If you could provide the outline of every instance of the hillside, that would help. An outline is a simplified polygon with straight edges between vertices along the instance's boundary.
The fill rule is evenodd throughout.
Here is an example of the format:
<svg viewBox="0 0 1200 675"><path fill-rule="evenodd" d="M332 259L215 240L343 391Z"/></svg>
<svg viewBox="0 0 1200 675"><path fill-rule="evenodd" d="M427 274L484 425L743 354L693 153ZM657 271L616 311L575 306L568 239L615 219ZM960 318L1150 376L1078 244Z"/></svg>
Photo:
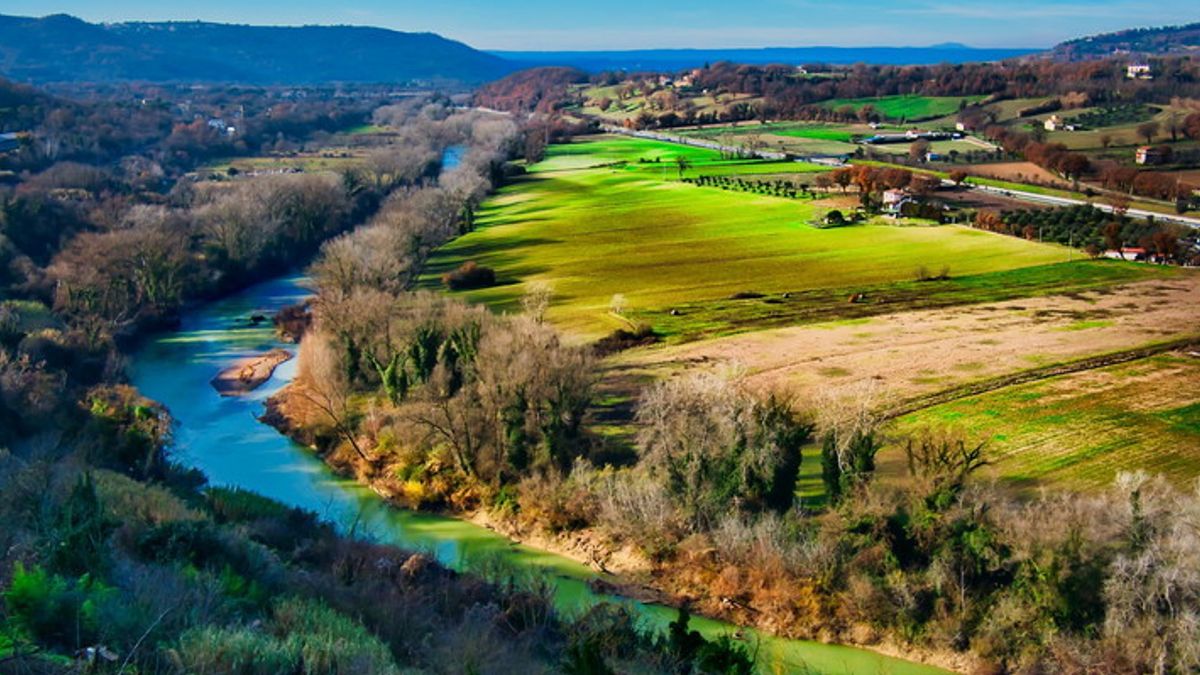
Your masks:
<svg viewBox="0 0 1200 675"><path fill-rule="evenodd" d="M14 80L42 83L91 81L232 82L247 84L309 84L321 82L399 82L442 80L476 83L494 79L514 70L505 60L431 33L407 33L378 28L337 26L272 27L189 22L92 24L64 14L35 18L0 15L0 74Z"/></svg>
<svg viewBox="0 0 1200 675"><path fill-rule="evenodd" d="M1061 43L1048 52L1051 57L1064 60L1085 60L1126 53L1137 56L1155 56L1200 53L1200 22L1187 25L1131 29L1111 33L1079 38Z"/></svg>

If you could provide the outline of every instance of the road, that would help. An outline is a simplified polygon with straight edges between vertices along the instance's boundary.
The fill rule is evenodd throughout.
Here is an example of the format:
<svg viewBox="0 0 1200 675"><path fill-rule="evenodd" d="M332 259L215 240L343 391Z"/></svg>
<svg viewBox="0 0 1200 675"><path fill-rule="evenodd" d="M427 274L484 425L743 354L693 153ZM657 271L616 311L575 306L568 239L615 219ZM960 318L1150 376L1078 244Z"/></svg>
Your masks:
<svg viewBox="0 0 1200 675"><path fill-rule="evenodd" d="M1111 205L1083 200L982 185L971 185L972 189L999 195L1033 203L1061 206L1084 205L1089 204L1095 208L1111 214L1114 210ZM1195 228L1200 228L1200 218L1184 216L1131 208L1126 211L1127 216L1137 218L1153 217L1157 221L1178 223ZM944 181L944 185L955 185L950 181Z"/></svg>

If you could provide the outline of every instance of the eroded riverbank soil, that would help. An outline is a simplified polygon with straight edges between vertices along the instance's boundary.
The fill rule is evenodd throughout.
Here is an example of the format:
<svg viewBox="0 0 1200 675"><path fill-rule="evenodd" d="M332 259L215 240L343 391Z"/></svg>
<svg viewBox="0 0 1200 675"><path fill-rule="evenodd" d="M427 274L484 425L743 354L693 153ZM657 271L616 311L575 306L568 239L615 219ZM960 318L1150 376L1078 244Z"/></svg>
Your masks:
<svg viewBox="0 0 1200 675"><path fill-rule="evenodd" d="M210 381L213 387L223 396L236 396L248 393L256 389L269 380L277 367L293 358L293 353L283 349L275 349L261 355L242 359L222 371Z"/></svg>

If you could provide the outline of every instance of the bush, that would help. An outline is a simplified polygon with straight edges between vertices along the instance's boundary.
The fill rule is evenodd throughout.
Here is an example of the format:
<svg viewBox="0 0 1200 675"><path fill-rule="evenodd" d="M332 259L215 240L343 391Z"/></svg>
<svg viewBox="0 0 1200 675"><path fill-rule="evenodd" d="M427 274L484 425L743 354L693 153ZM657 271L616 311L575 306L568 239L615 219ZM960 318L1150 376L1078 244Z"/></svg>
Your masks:
<svg viewBox="0 0 1200 675"><path fill-rule="evenodd" d="M299 658L294 645L283 642L266 633L245 628L227 629L208 626L187 631L180 639L177 651L180 662L185 672L207 673L237 673L241 675L272 675L276 673L294 673L299 665Z"/></svg>
<svg viewBox="0 0 1200 675"><path fill-rule="evenodd" d="M93 642L98 626L96 608L105 597L113 592L111 588L93 581L86 575L76 582L48 572L38 565L27 570L22 563L17 563L8 590L4 592L5 606L11 622L22 633L40 643L59 647L72 648Z"/></svg>
<svg viewBox="0 0 1200 675"><path fill-rule="evenodd" d="M141 483L119 473L105 470L93 471L95 487L107 513L116 523L136 523L152 527L166 522L203 519L203 515L191 508L171 492L159 486Z"/></svg>
<svg viewBox="0 0 1200 675"><path fill-rule="evenodd" d="M286 599L276 605L274 619L265 630L207 627L191 630L181 636L177 652L184 672L213 673L236 673L247 675L286 673L322 674L337 673L390 674L399 671L387 646L357 622L320 603L297 599Z"/></svg>
<svg viewBox="0 0 1200 675"><path fill-rule="evenodd" d="M636 347L654 344L660 338L649 324L640 323L631 329L619 329L599 340L593 345L597 356L605 356Z"/></svg>
<svg viewBox="0 0 1200 675"><path fill-rule="evenodd" d="M450 290L466 290L490 287L496 283L495 271L488 267L479 265L473 261L468 261L452 272L447 273L442 276L442 281Z"/></svg>
<svg viewBox="0 0 1200 675"><path fill-rule="evenodd" d="M263 519L285 517L292 509L281 503L258 494L239 488L214 487L205 491L209 508L218 521L222 523L245 523Z"/></svg>

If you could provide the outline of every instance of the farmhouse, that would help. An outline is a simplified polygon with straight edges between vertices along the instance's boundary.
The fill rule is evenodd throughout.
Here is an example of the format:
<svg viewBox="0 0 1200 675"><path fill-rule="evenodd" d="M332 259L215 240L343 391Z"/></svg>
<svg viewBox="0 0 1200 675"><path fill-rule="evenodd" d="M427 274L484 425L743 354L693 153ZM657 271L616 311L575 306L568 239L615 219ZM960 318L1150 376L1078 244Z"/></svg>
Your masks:
<svg viewBox="0 0 1200 675"><path fill-rule="evenodd" d="M913 196L903 189L890 189L883 192L882 197L882 205L885 212L892 215L899 215L904 204L914 201Z"/></svg>
<svg viewBox="0 0 1200 675"><path fill-rule="evenodd" d="M1150 65L1146 63L1133 63L1128 65L1127 70L1127 79L1153 80L1153 76Z"/></svg>
<svg viewBox="0 0 1200 675"><path fill-rule="evenodd" d="M1118 250L1112 249L1105 251L1104 257L1111 259L1126 260L1145 260L1147 253L1146 248L1134 247L1124 247Z"/></svg>
<svg viewBox="0 0 1200 675"><path fill-rule="evenodd" d="M1135 162L1140 165L1154 165L1163 163L1167 157L1167 152L1162 148L1151 146L1142 146L1136 149L1135 158Z"/></svg>

